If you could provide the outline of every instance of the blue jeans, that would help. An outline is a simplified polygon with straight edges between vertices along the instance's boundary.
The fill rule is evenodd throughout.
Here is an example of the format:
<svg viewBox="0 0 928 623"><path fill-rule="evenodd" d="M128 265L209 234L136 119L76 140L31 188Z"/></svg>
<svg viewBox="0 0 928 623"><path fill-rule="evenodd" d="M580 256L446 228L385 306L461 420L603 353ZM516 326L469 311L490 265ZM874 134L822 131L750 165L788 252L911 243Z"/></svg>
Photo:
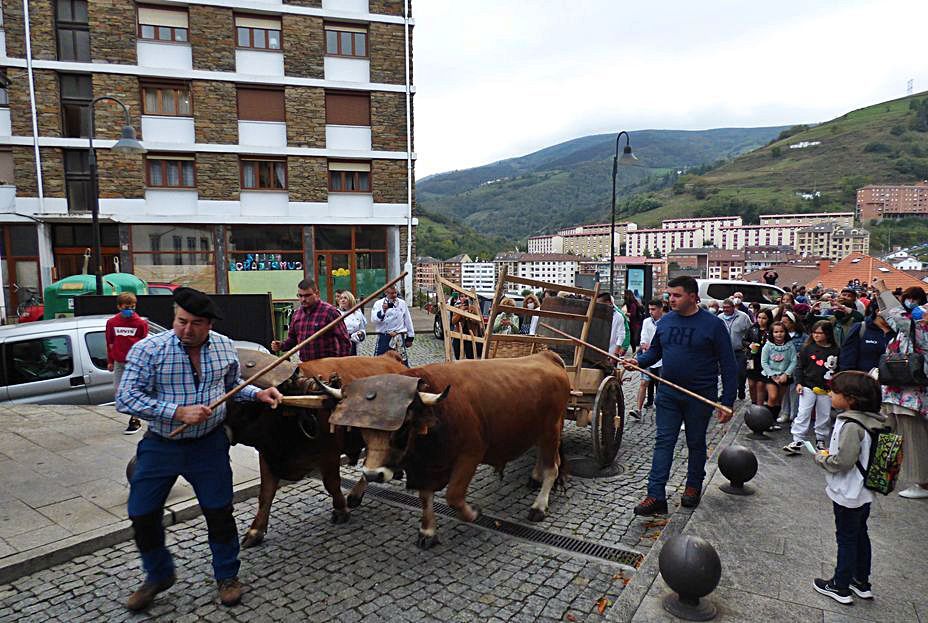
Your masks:
<svg viewBox="0 0 928 623"><path fill-rule="evenodd" d="M212 561L215 578L221 580L237 576L239 569L239 541L232 510L232 472L229 459L229 441L221 426L202 438L191 440L170 440L148 432L139 443L136 456L136 467L130 485L128 504L128 514L133 523L136 543L141 555L143 568L148 581L159 582L174 574L173 559L164 544L164 529L161 521L165 501L178 476L182 476L192 485L207 522L209 543L212 553Z"/></svg>
<svg viewBox="0 0 928 623"><path fill-rule="evenodd" d="M833 502L833 508L835 519L837 547L837 561L833 581L838 588L848 588L849 583L852 578L862 583L868 582L871 568L871 546L868 533L867 522L870 512L871 503L867 503L857 508L847 508Z"/></svg>
<svg viewBox="0 0 928 623"><path fill-rule="evenodd" d="M659 386L655 399L656 419L656 437L651 469L648 480L648 496L660 500L666 500L666 486L673 460L675 446L679 435L681 424L685 422L685 432L688 450L688 464L686 485L701 489L705 474L705 464L707 457L706 435L708 424L712 414L712 407L669 388Z"/></svg>

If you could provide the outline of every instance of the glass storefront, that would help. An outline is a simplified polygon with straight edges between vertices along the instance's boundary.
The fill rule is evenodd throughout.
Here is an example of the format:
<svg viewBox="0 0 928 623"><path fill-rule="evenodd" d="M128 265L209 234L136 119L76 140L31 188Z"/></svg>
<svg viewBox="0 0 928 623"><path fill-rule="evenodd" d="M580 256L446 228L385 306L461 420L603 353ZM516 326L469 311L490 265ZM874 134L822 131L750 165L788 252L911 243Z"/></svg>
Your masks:
<svg viewBox="0 0 928 623"><path fill-rule="evenodd" d="M39 268L37 232L35 225L1 225L0 230L0 272L2 270L3 288L7 317L15 317L17 304L28 299L26 291L21 288L27 288L40 297L42 296Z"/></svg>
<svg viewBox="0 0 928 623"><path fill-rule="evenodd" d="M170 283L192 287L208 293L215 293L215 265L212 227L189 225L133 225L131 229L133 266L135 275L148 282Z"/></svg>
<svg viewBox="0 0 928 623"><path fill-rule="evenodd" d="M304 277L302 226L276 226L232 225L227 228L228 277L229 293L271 293L274 300L295 300L297 285Z"/></svg>
<svg viewBox="0 0 928 623"><path fill-rule="evenodd" d="M359 299L367 296L383 286L387 279L386 236L387 228L383 226L315 226L315 276L323 299L332 301L336 290L350 290Z"/></svg>

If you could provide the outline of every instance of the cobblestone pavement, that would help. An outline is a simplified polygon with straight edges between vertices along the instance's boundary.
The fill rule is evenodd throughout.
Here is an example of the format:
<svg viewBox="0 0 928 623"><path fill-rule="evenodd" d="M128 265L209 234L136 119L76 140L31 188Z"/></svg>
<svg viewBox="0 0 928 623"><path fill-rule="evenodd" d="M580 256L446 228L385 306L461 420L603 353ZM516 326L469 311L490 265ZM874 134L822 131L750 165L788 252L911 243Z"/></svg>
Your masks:
<svg viewBox="0 0 928 623"><path fill-rule="evenodd" d="M203 519L168 528L168 542L178 566L179 583L158 599L146 615L129 615L122 604L141 579L138 557L132 542L120 544L0 586L0 621L211 621L226 620L325 621L601 621L597 606L599 599L615 602L631 572L611 563L520 540L439 516L440 545L426 552L415 548L419 510L368 496L347 525L332 526L329 522L330 502L319 481L312 479L282 487L273 508L267 541L257 548L243 551L241 578L248 588L241 605L230 610L218 605ZM532 527L645 553L660 533L660 523L633 517L632 507L643 497L654 429L650 413L642 422L628 422L619 458L624 472L606 479L571 478L565 491L553 493L548 519ZM523 523L534 496L525 485L534 460L530 454L509 465L502 480L489 467L481 467L470 488L469 500L491 515ZM564 443L567 455L589 456L591 446L590 431L566 422ZM409 352L414 364L441 359L442 343L424 334ZM685 477L685 447L681 437L669 487L680 491ZM236 514L240 533L246 529L256 509L256 500L237 505ZM714 446L725 428L712 422L709 444ZM637 379L625 384L627 403L637 388ZM358 474L353 467L345 470L346 482Z"/></svg>

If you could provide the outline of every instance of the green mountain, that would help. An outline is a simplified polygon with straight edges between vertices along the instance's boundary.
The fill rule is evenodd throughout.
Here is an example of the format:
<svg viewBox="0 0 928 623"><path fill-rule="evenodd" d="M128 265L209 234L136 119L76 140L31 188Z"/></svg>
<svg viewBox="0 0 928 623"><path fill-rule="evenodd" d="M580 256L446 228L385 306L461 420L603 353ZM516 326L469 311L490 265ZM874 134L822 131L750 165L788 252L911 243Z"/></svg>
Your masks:
<svg viewBox="0 0 928 623"><path fill-rule="evenodd" d="M484 166L430 176L417 182L417 204L425 213L461 222L478 233L501 237L507 240L524 240L527 236L567 226L599 220L609 210L611 195L611 170L615 144L615 134L589 136L565 142L522 157L508 159ZM641 166L620 168L617 183L617 193L620 198L669 186L676 179L677 171L700 167L732 157L763 145L780 134L785 128L730 128L699 131L644 130L630 133L631 144ZM424 232L420 232L419 240L425 242Z"/></svg>
<svg viewBox="0 0 928 623"><path fill-rule="evenodd" d="M637 196L620 204L622 209L635 214L634 220L643 226L653 226L668 217L740 214L749 222L754 222L758 213L852 210L856 207L856 189L869 183L909 183L928 178L928 97L923 93L856 110L814 127L794 126L768 144L697 175L683 175L670 188ZM872 233L871 246L879 250L892 230L893 244L904 244L907 233L926 239L926 223L917 219L877 225L866 224ZM803 200L802 193L813 196Z"/></svg>

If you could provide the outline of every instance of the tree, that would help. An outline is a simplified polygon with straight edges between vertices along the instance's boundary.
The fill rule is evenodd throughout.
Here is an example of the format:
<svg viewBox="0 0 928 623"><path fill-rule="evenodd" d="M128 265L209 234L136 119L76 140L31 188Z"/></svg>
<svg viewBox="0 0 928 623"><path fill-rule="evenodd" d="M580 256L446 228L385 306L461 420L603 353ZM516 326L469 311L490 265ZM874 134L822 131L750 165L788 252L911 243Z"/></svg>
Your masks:
<svg viewBox="0 0 928 623"><path fill-rule="evenodd" d="M776 146L772 148L771 153L771 157L773 158L777 158L781 157L782 152L780 146Z"/></svg>

